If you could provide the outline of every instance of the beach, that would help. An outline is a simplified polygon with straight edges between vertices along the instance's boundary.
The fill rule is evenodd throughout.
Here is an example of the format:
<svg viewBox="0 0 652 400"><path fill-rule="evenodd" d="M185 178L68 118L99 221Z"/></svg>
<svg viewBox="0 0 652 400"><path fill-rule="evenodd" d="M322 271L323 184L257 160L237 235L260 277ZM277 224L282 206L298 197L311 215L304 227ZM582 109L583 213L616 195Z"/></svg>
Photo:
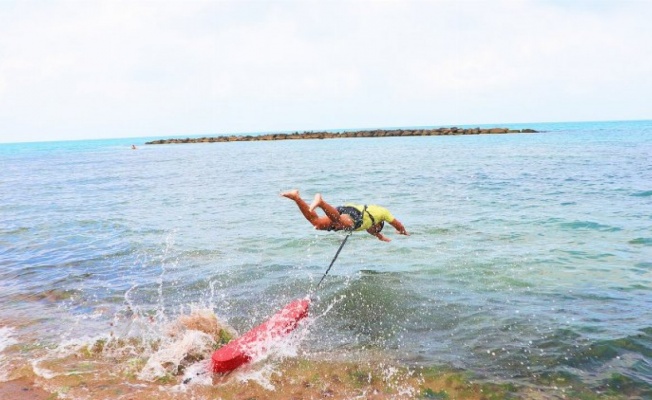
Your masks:
<svg viewBox="0 0 652 400"><path fill-rule="evenodd" d="M318 361L302 358L294 358L275 365L275 372L267 371L262 377L250 367L230 377L214 377L195 384L191 381L186 383L176 379L169 379L146 383L125 375L110 378L96 379L97 375L83 373L46 379L40 378L22 378L0 383L0 398L16 400L95 399L144 399L148 398L173 399L210 399L215 398L239 400L252 399L316 399L325 398L343 400L358 398L371 399L415 399L448 398L472 400L518 398L534 400L560 398L559 397L594 399L603 398L585 387L574 385L569 381L560 379L556 380L557 394L551 394L548 389L532 387L516 387L507 383L500 384L474 381L468 374L429 368L406 369L399 366L386 364L382 361L346 362ZM609 390L604 398L627 398L619 395L618 390ZM91 360L76 359L77 366Z"/></svg>

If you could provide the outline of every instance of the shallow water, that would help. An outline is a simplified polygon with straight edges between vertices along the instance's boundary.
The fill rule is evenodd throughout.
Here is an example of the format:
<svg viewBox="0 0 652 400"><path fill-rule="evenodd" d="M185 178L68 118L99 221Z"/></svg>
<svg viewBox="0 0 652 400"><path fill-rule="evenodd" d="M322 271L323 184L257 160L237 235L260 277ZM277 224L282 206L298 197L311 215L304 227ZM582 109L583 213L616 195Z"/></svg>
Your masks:
<svg viewBox="0 0 652 400"><path fill-rule="evenodd" d="M298 345L305 354L343 355L373 352L408 366L435 365L462 369L486 380L547 388L553 380L564 376L596 390L621 385L638 394L652 394L652 121L531 125L546 132L533 134L251 142L145 146L142 139L0 145L0 194L0 302L0 364L21 348L54 348L72 339L134 336L156 341L165 325L193 307L208 307L236 330L243 333L293 299L305 296L315 285L333 257L344 235L314 231L291 201L277 195L284 190L298 187L307 201L318 191L331 203L375 203L388 207L405 225L412 236L403 237L386 228L392 243L383 243L364 233L353 234L317 295L312 311L318 317ZM135 317L149 319L151 326L133 323Z"/></svg>

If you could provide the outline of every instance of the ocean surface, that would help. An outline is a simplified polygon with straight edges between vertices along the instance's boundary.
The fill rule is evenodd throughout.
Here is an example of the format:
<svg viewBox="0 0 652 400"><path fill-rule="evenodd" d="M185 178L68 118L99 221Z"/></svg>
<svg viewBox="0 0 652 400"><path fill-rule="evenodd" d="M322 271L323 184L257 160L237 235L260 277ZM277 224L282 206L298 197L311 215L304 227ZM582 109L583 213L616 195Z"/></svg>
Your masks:
<svg viewBox="0 0 652 400"><path fill-rule="evenodd" d="M377 138L163 145L144 145L153 138L36 143L0 144L0 381L25 367L47 378L42 362L70 343L106 337L157 337L166 323L194 308L210 309L237 332L244 333L292 300L312 292L345 235L314 230L291 201L278 195L296 187L309 203L316 192L336 206L348 202L386 206L406 227L411 236L399 236L390 225L383 231L392 241L386 244L363 232L356 232L347 242L323 285L315 292L310 330L296 345L299 353L325 359L355 357L367 353L408 366L439 366L468 372L478 379L554 390L558 379L580 383L598 393L614 386L642 398L652 398L652 121L496 124L514 129L533 128L540 133L461 136ZM149 319L150 325L132 323L137 317Z"/></svg>

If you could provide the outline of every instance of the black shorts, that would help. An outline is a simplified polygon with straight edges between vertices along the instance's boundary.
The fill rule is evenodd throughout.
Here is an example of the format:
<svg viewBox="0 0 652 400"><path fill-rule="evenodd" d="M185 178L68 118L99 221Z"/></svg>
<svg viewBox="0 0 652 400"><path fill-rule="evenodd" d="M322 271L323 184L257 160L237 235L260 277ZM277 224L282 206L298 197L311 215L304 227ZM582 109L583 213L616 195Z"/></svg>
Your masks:
<svg viewBox="0 0 652 400"><path fill-rule="evenodd" d="M354 207L350 206L339 206L341 207L336 207L337 211L341 214L346 214L350 216L354 223L354 226L347 230L355 230L362 226L363 220L363 216L362 212Z"/></svg>

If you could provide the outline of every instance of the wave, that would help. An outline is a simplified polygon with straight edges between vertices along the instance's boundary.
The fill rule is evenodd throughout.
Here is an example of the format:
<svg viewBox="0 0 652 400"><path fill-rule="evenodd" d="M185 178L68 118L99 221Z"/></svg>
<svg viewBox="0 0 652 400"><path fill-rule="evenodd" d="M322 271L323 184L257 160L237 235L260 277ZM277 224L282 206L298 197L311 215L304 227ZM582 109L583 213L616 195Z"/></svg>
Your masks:
<svg viewBox="0 0 652 400"><path fill-rule="evenodd" d="M424 299L400 287L404 277L398 273L363 270L355 278L332 278L325 289L326 293L321 296L321 301L315 304L316 311L326 307L332 307L329 313L320 321L322 334L316 348L331 348L341 346L349 348L395 348L408 325L415 325L411 320L419 320L418 310L413 305L421 303Z"/></svg>
<svg viewBox="0 0 652 400"><path fill-rule="evenodd" d="M566 353L556 360L559 365L570 367L576 370L580 370L593 375L596 385L600 388L610 388L618 393L645 398L652 395L652 327L640 329L637 334L621 338L596 341L580 346L575 346L566 349Z"/></svg>
<svg viewBox="0 0 652 400"><path fill-rule="evenodd" d="M508 374L511 379L537 384L543 387L557 386L564 387L568 398L584 398L579 395L574 395L573 391L582 386L593 393L603 393L616 398L650 398L652 392L652 328L642 328L635 334L620 338L595 340L572 329L562 328L553 330L538 339L526 339L527 331L521 332L511 344L505 343L502 348L492 348L484 351L482 347L476 350L478 357L487 365L486 369L494 375L503 375Z"/></svg>
<svg viewBox="0 0 652 400"><path fill-rule="evenodd" d="M582 230L593 230L607 232L615 232L623 230L617 227L606 225L591 221L575 221L562 223L561 222L560 226L565 229Z"/></svg>
<svg viewBox="0 0 652 400"><path fill-rule="evenodd" d="M652 238L636 238L629 241L628 242L629 244L638 245L643 245L648 246L652 245Z"/></svg>

